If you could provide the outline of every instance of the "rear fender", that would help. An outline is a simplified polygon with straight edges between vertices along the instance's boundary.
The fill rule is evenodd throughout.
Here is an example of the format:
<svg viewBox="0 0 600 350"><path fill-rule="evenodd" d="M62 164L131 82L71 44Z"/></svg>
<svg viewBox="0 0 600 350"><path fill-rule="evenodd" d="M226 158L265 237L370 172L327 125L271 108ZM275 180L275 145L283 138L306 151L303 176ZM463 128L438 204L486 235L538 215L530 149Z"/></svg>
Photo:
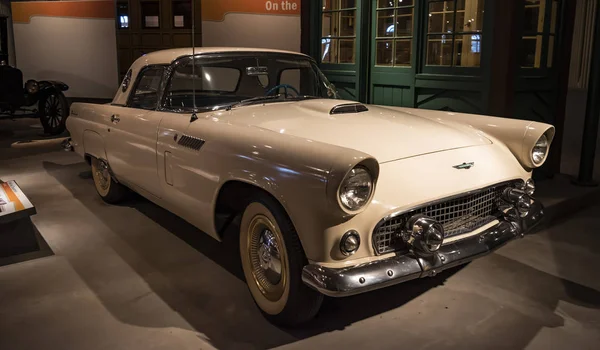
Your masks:
<svg viewBox="0 0 600 350"><path fill-rule="evenodd" d="M103 139L101 135L94 131L89 130L85 130L83 134L83 143L84 153L99 159L107 160L105 149L105 144Z"/></svg>
<svg viewBox="0 0 600 350"><path fill-rule="evenodd" d="M69 88L69 86L63 82L51 80L52 81L39 81L38 83L40 91L44 91L48 90L53 89L60 91L67 91Z"/></svg>

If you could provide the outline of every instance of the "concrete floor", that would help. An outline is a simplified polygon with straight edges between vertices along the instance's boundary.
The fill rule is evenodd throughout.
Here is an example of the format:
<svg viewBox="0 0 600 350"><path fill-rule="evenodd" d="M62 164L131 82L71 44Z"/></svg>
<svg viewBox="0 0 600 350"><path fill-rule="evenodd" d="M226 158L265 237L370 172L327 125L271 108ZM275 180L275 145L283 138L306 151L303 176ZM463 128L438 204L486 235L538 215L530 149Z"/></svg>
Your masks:
<svg viewBox="0 0 600 350"><path fill-rule="evenodd" d="M0 349L240 349L257 349L279 347L290 349L321 348L367 348L390 349L406 348L515 349L598 349L600 342L600 273L596 266L600 255L600 205L596 205L523 239L512 242L495 253L463 267L447 271L433 278L418 280L362 295L341 299L327 299L317 319L302 329L290 330L277 328L265 321L255 306L242 279L235 245L228 242L220 244L175 216L139 197L119 206L105 205L96 194L88 166L73 154L59 151L58 140L14 144L16 140L40 139L36 120L0 121L0 179L15 179L37 207L38 214L31 218L50 249L45 257L0 267Z"/></svg>

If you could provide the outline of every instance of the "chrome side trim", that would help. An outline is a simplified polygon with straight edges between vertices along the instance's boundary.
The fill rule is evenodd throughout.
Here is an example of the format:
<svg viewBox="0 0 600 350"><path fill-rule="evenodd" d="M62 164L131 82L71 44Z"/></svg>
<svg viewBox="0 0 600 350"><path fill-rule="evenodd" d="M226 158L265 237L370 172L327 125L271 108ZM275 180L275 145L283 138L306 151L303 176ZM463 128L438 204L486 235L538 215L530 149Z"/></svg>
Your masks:
<svg viewBox="0 0 600 350"><path fill-rule="evenodd" d="M490 253L517 237L522 235L540 222L543 216L543 206L538 202L532 200L532 209L530 215L515 222L509 221L509 215L498 224L470 238L442 246L436 253L430 256L400 255L350 267L340 268L330 268L315 264L309 264L303 268L302 279L305 284L323 294L334 297L348 296L370 291L418 278L433 276L442 271L468 262Z"/></svg>

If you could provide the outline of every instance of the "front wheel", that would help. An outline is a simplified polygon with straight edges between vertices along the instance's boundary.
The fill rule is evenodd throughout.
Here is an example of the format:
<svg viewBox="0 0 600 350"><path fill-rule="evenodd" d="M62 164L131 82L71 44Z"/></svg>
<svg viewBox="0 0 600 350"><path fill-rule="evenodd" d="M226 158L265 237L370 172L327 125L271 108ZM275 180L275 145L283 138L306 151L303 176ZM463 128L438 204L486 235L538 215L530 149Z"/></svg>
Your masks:
<svg viewBox="0 0 600 350"><path fill-rule="evenodd" d="M323 300L323 295L305 285L301 280L302 270L307 261L299 239L292 223L282 207L274 200L266 195L260 195L255 199L249 202L243 214L240 227L240 252L245 278L250 291L256 303L267 319L276 324L287 326L292 326L307 321L316 315Z"/></svg>
<svg viewBox="0 0 600 350"><path fill-rule="evenodd" d="M67 100L63 93L57 90L53 90L40 98L38 107L39 111L38 111L43 128L46 133L52 135L57 135L63 133L66 128L65 124L69 112L69 108Z"/></svg>

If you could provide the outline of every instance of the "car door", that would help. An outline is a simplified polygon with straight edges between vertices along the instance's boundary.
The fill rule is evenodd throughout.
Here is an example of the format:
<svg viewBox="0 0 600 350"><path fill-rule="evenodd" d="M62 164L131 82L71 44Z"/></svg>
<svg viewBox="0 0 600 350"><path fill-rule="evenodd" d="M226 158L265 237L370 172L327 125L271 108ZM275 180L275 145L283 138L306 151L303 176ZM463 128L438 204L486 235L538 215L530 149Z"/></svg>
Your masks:
<svg viewBox="0 0 600 350"><path fill-rule="evenodd" d="M158 105L159 91L164 74L165 66L146 66L140 71L132 89L126 105L115 107L114 114L110 116L108 138L106 145L108 161L111 169L118 179L157 197L161 197L161 187L159 183L157 168L157 156L156 149L158 129L162 115L155 112Z"/></svg>

